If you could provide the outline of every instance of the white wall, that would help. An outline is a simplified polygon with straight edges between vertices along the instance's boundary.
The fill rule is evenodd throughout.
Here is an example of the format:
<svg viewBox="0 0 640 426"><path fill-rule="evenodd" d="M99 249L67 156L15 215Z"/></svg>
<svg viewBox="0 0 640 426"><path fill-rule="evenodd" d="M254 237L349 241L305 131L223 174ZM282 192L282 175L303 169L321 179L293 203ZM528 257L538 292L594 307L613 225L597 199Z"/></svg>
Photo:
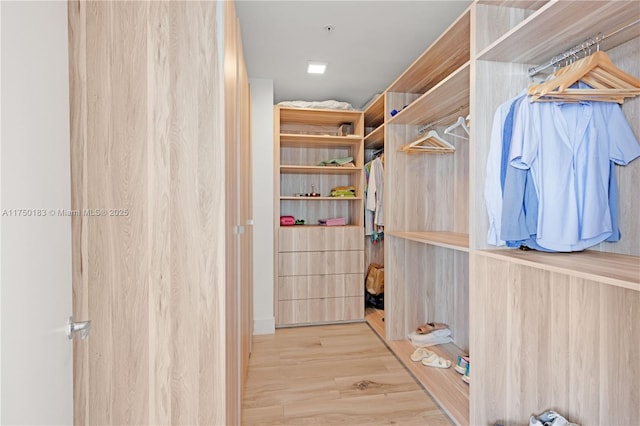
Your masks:
<svg viewBox="0 0 640 426"><path fill-rule="evenodd" d="M72 345L65 335L64 326L71 311L71 217L59 217L49 211L70 208L69 78L68 69L67 6L65 1L21 2L1 1L0 6L1 59L0 192L0 242L0 315L1 339L0 380L2 391L0 398L0 423L5 424L71 424L73 413L72 380ZM24 209L18 217L16 209Z"/></svg>
<svg viewBox="0 0 640 426"><path fill-rule="evenodd" d="M254 306L254 334L273 334L275 330L274 299L274 173L273 109L274 97L273 81L266 79L250 79L252 106L253 190L253 203L254 217L253 244L254 252L253 256L254 286L253 300Z"/></svg>

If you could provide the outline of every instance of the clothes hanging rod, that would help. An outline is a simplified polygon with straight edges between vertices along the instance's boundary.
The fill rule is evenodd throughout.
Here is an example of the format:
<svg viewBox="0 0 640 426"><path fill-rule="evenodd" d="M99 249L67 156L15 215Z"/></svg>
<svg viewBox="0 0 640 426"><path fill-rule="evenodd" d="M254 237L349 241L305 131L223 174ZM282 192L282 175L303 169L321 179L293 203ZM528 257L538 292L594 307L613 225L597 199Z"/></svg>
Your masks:
<svg viewBox="0 0 640 426"><path fill-rule="evenodd" d="M575 46L552 58L548 63L534 67L528 69L528 73L529 77L533 77L546 69L554 66L563 61L576 56L579 53L586 50L595 45L598 45L599 50L599 44L604 40L615 35L620 32L640 23L640 18L606 35L601 32L594 36L587 39L580 44Z"/></svg>
<svg viewBox="0 0 640 426"><path fill-rule="evenodd" d="M418 134L423 134L429 129L440 123L452 120L453 118L457 118L460 114L460 112L464 111L465 107L466 106L462 105L457 109L449 113L443 117L434 121L424 125L418 128Z"/></svg>

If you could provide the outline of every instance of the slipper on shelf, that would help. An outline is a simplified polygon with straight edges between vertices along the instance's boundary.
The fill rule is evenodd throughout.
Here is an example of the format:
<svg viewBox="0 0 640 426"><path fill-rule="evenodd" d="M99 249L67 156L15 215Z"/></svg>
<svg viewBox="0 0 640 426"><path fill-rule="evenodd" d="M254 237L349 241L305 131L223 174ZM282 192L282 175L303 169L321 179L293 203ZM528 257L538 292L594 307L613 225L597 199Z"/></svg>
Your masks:
<svg viewBox="0 0 640 426"><path fill-rule="evenodd" d="M436 330L447 329L448 327L446 324L442 323L430 322L417 327L416 332L418 334L427 334L432 332Z"/></svg>
<svg viewBox="0 0 640 426"><path fill-rule="evenodd" d="M421 347L418 347L413 353L411 356L411 360L415 362L419 362L426 358L428 358L434 355L435 354L431 351Z"/></svg>
<svg viewBox="0 0 640 426"><path fill-rule="evenodd" d="M422 362L423 365L437 368L441 368L445 369L450 367L451 365L451 361L449 360L434 354L434 356L427 358L423 359Z"/></svg>

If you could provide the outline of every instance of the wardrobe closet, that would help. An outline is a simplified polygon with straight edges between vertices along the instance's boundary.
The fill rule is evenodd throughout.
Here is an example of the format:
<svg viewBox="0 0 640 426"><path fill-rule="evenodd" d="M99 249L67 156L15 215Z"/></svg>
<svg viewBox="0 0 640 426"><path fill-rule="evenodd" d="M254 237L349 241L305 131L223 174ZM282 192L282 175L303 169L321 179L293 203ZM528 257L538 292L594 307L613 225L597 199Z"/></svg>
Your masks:
<svg viewBox="0 0 640 426"><path fill-rule="evenodd" d="M365 159L383 147L385 154L385 229L384 236L385 294L384 323L379 315L367 315L367 320L457 424L526 424L531 416L552 408L580 425L633 424L640 422L639 390L640 324L640 200L636 195L640 174L640 159L615 169L620 196L619 217L622 239L614 243L602 243L576 253L547 253L495 247L487 242L489 224L484 193L493 115L501 104L521 93L533 80L528 71L592 37L605 36L593 49L605 50L617 67L636 77L640 75L640 4L632 1L503 1L477 0L365 110ZM429 348L454 363L459 354L470 354L470 384L465 384L454 370L430 368L409 360L413 349L406 336L428 320L448 323L454 342ZM432 129L449 141L453 152L440 153L432 149L411 150L406 147ZM640 98L625 99L622 110L636 137L640 137ZM444 129L462 118L470 124L469 140L444 136Z"/></svg>
<svg viewBox="0 0 640 426"><path fill-rule="evenodd" d="M238 424L244 371L247 367L252 326L251 309L251 250L250 97L234 2L89 2L71 1L69 7L72 210L117 208L129 212L121 217L73 216L73 316L92 320L91 339L74 341L74 423L84 424Z"/></svg>

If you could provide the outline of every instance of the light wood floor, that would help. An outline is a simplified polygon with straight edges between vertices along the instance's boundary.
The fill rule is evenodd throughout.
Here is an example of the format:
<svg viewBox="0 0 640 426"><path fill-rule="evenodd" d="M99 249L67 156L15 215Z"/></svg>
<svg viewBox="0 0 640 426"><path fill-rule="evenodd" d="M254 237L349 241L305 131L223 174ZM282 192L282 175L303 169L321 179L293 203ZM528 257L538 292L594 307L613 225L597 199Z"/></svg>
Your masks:
<svg viewBox="0 0 640 426"><path fill-rule="evenodd" d="M366 323L347 324L277 329L275 335L254 336L242 410L242 425L250 425L447 425L452 424L450 420L418 384Z"/></svg>

